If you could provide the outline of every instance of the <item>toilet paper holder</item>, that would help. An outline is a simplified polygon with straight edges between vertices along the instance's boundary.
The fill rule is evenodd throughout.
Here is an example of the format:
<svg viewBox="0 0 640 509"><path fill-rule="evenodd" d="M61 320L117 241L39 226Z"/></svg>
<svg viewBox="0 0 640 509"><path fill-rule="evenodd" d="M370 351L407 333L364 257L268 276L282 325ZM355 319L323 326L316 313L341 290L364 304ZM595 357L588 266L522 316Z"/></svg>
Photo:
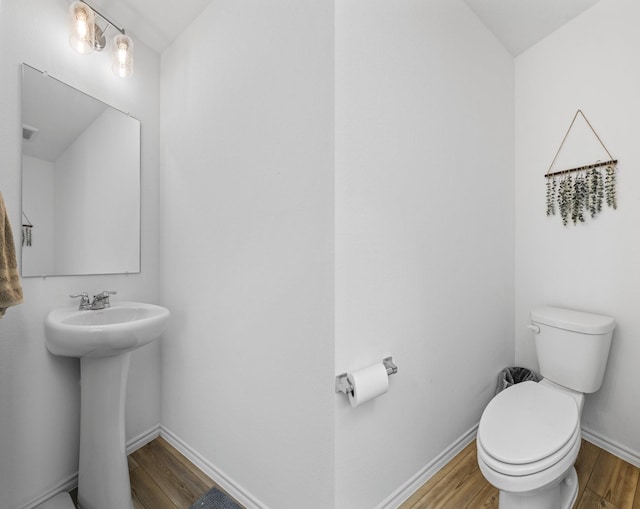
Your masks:
<svg viewBox="0 0 640 509"><path fill-rule="evenodd" d="M347 394L353 391L353 387L348 378L348 374L346 372L336 376L335 387L335 392L337 393L341 392ZM398 368L394 363L392 357L385 357L382 362L385 368L388 376L398 373Z"/></svg>

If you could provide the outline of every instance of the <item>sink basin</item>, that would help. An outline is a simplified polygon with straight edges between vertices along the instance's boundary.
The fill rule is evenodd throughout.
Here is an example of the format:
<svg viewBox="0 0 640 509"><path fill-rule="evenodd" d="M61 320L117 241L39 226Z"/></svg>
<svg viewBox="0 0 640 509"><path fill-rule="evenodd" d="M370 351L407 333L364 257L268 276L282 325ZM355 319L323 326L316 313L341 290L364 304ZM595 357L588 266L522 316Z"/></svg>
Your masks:
<svg viewBox="0 0 640 509"><path fill-rule="evenodd" d="M50 352L56 355L72 357L106 357L120 354L140 347L158 338L166 328L170 314L169 310L163 307L151 304L132 302L113 302L110 307L100 310L80 310L76 307L59 308L50 312L45 321L46 346Z"/></svg>

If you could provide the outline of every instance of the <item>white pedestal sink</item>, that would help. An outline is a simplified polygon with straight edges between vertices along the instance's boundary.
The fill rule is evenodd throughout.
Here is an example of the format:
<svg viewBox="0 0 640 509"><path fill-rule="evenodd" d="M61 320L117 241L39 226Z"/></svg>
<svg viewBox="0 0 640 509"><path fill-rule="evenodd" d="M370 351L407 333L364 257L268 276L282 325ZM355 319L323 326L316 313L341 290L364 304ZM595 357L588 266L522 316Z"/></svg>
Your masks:
<svg viewBox="0 0 640 509"><path fill-rule="evenodd" d="M170 314L166 308L149 304L130 302L119 302L101 310L79 310L75 307L57 309L49 313L45 321L46 343L48 350L55 355L81 358L81 414L78 501L82 509L132 509L132 504L125 443L125 424L124 415L126 387L131 351L156 339L166 328Z"/></svg>

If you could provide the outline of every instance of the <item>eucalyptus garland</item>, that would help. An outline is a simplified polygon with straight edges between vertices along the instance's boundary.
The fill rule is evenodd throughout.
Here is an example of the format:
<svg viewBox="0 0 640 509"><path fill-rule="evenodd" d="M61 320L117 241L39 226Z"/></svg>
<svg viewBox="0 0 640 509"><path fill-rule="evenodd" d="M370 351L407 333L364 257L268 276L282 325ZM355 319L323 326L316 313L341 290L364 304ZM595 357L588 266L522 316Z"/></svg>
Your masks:
<svg viewBox="0 0 640 509"><path fill-rule="evenodd" d="M612 207L613 209L617 209L616 192L615 186L616 184L615 170L613 166L609 165L606 169L605 186L606 201L608 206Z"/></svg>
<svg viewBox="0 0 640 509"><path fill-rule="evenodd" d="M608 165L604 171L604 177L600 168L595 168L577 173L575 177L570 173L548 176L546 184L546 216L554 216L558 210L565 227L571 219L574 225L586 221L587 212L593 220L602 210L603 201L613 209L617 209L616 182L616 165Z"/></svg>
<svg viewBox="0 0 640 509"><path fill-rule="evenodd" d="M563 224L567 226L569 218L572 214L572 208L574 195L573 190L572 175L567 175L560 181L558 192L558 204Z"/></svg>
<svg viewBox="0 0 640 509"><path fill-rule="evenodd" d="M585 175L580 173L575 178L574 185L574 189L572 209L572 213L571 217L574 225L580 222L585 222L584 212L586 208L588 199L588 189Z"/></svg>
<svg viewBox="0 0 640 509"><path fill-rule="evenodd" d="M546 186L546 201L547 205L546 214L548 216L555 215L555 203L556 179L547 179Z"/></svg>
<svg viewBox="0 0 640 509"><path fill-rule="evenodd" d="M587 207L592 219L602 210L602 204L604 195L603 186L603 181L601 173L595 167L587 173L588 193Z"/></svg>

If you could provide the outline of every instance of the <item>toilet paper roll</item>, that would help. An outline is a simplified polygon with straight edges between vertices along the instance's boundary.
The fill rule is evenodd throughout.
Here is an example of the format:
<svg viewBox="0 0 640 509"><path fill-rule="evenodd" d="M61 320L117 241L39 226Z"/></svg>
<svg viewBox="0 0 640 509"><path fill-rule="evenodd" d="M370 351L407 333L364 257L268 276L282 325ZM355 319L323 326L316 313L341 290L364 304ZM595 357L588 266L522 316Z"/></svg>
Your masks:
<svg viewBox="0 0 640 509"><path fill-rule="evenodd" d="M387 372L384 365L380 363L352 373L348 373L347 377L353 388L353 391L349 392L349 400L352 407L356 407L387 392L389 383Z"/></svg>

